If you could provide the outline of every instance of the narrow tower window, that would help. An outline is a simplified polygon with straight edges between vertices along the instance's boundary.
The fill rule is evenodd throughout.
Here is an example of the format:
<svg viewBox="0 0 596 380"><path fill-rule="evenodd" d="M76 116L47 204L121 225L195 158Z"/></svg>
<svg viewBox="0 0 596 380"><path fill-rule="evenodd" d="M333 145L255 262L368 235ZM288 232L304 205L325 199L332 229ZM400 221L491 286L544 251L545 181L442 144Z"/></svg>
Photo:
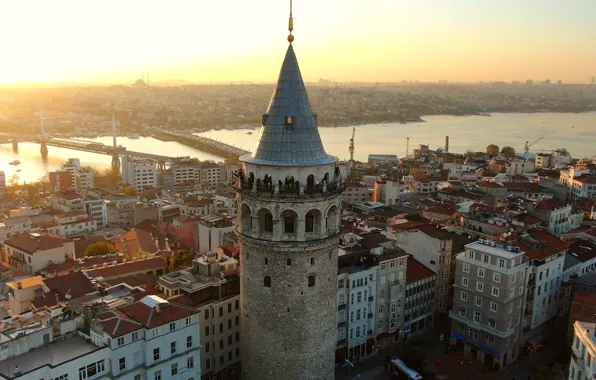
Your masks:
<svg viewBox="0 0 596 380"><path fill-rule="evenodd" d="M285 119L285 126L289 128L293 128L294 124L294 117L292 116L286 116Z"/></svg>
<svg viewBox="0 0 596 380"><path fill-rule="evenodd" d="M314 216L312 213L308 213L306 216L305 221L305 232L313 232L314 230Z"/></svg>
<svg viewBox="0 0 596 380"><path fill-rule="evenodd" d="M265 258L264 261L265 261L265 265L268 265L268 258Z"/></svg>
<svg viewBox="0 0 596 380"><path fill-rule="evenodd" d="M313 265L315 264L315 259L316 258L312 257L310 259L310 264Z"/></svg>
<svg viewBox="0 0 596 380"><path fill-rule="evenodd" d="M315 286L315 277L316 276L312 275L308 277L308 286L311 287Z"/></svg>
<svg viewBox="0 0 596 380"><path fill-rule="evenodd" d="M290 266L291 264L291 260L289 257L287 260L287 266Z"/></svg>
<svg viewBox="0 0 596 380"><path fill-rule="evenodd" d="M268 288L271 288L271 277L269 276L265 276L264 279L264 286Z"/></svg>

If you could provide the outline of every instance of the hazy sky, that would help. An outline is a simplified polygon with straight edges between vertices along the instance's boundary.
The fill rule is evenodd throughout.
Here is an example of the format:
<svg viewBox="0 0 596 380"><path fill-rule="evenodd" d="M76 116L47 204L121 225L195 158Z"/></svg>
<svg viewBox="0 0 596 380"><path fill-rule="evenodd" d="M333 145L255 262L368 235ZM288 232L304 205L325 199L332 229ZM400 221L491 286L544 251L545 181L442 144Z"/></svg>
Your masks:
<svg viewBox="0 0 596 380"><path fill-rule="evenodd" d="M596 72L596 0L294 0L295 46L305 80L314 81L321 77L339 81L398 81L404 79L431 81L443 79L460 81L546 79L586 83ZM147 0L45 1L0 1L0 84L26 81L132 83L144 71L151 71L151 80L236 81L274 82L286 47L288 0L191 0L159 1Z"/></svg>

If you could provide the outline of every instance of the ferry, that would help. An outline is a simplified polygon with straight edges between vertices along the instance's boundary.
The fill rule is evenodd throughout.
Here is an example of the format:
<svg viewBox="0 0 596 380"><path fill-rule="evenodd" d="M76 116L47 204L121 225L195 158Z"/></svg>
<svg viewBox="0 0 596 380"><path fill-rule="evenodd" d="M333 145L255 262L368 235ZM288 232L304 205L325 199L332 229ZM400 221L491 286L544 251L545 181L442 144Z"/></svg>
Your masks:
<svg viewBox="0 0 596 380"><path fill-rule="evenodd" d="M252 135L253 133L254 132L249 132L251 131L247 132L248 135Z"/></svg>
<svg viewBox="0 0 596 380"><path fill-rule="evenodd" d="M8 164L11 165L19 165L20 163L20 161L19 160L16 160L12 161Z"/></svg>

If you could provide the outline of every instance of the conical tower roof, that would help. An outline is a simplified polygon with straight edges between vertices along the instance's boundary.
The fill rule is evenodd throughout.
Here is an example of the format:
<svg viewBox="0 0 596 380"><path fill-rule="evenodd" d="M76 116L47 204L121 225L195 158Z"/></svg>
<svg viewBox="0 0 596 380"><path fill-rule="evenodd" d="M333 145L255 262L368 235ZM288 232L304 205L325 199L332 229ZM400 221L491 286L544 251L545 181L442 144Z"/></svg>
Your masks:
<svg viewBox="0 0 596 380"><path fill-rule="evenodd" d="M271 99L267 112L263 115L262 126L255 150L250 157L246 156L242 157L244 161L259 164L281 166L302 166L321 165L336 162L337 158L328 155L324 150L318 130L316 118L312 111L305 86L303 81L293 46L290 44L286 53L279 76L278 82Z"/></svg>

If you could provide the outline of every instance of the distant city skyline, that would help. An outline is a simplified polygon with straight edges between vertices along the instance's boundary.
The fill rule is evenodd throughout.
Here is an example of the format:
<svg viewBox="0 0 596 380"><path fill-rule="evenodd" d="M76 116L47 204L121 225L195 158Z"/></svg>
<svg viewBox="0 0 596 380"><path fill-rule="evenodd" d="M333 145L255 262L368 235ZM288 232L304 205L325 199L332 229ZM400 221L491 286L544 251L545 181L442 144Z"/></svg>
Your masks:
<svg viewBox="0 0 596 380"><path fill-rule="evenodd" d="M365 3L354 0L295 0L295 49L300 56L305 80L314 83L320 78L341 82L398 82L402 80L465 82L527 80L572 83L589 83L596 72L596 49L589 48L596 35L591 18L596 12L596 1L578 0L564 4L539 0L516 1L512 0L490 1L454 0L447 2L424 0L412 3L402 3L391 0L373 0ZM142 72L150 72L153 83L181 80L189 82L220 82L243 81L258 83L274 83L279 49L285 45L287 18L278 16L287 13L287 1L262 0L254 2L201 2L181 1L165 6L162 2L130 0L124 3L107 0L96 6L69 0L48 3L29 0L0 4L0 11L5 17L0 27L3 37L3 57L0 63L0 85L47 82L103 84L130 84L140 77Z"/></svg>

